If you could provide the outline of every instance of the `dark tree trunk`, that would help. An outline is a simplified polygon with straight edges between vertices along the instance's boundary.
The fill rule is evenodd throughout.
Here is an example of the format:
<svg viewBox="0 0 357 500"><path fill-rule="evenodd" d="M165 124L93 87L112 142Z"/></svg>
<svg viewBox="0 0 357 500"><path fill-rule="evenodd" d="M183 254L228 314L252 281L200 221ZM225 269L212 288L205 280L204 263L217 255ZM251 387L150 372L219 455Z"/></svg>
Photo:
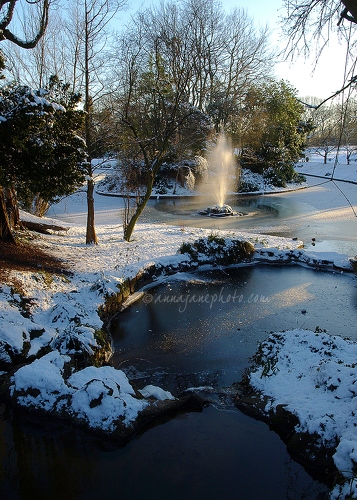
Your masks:
<svg viewBox="0 0 357 500"><path fill-rule="evenodd" d="M148 178L145 195L141 198L138 204L135 212L130 219L130 220L124 229L124 239L129 242L136 223L144 209L151 195L154 182L155 174L151 172L151 174Z"/></svg>
<svg viewBox="0 0 357 500"><path fill-rule="evenodd" d="M341 3L345 6L348 11L352 16L353 19L348 19L351 21L357 23L357 1L355 0L341 0Z"/></svg>
<svg viewBox="0 0 357 500"><path fill-rule="evenodd" d="M94 182L92 178L87 181L87 221L86 240L86 244L97 244L98 242L95 229L94 217L95 213L94 206Z"/></svg>
<svg viewBox="0 0 357 500"><path fill-rule="evenodd" d="M7 212L7 207L5 193L4 189L0 186L0 241L12 243L16 243L11 229L10 223Z"/></svg>
<svg viewBox="0 0 357 500"><path fill-rule="evenodd" d="M5 201L6 209L10 227L13 228L20 226L20 218L18 205L16 192L14 188L9 188L4 190Z"/></svg>

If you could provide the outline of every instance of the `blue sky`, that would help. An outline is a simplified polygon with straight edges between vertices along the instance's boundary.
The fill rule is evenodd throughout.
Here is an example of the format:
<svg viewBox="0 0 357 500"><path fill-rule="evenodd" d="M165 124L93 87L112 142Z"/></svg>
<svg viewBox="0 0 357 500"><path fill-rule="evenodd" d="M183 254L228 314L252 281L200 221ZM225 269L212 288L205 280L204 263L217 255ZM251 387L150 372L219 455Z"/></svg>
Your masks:
<svg viewBox="0 0 357 500"><path fill-rule="evenodd" d="M317 97L326 98L343 86L344 48L339 45L336 39L325 49L316 67L315 66L315 58L312 57L307 61L302 56L293 61L280 62L276 67L276 77L285 79L290 82L297 90L301 97L313 95ZM245 9L258 27L268 25L272 33L272 43L277 45L283 49L284 43L281 39L281 33L279 25L279 17L285 14L285 10L283 6L283 0L238 0L234 1L228 0L221 0L223 8L228 12L235 7ZM128 0L128 8L127 13L120 12L119 18L127 18L129 14L133 14L142 7L148 7L157 3L157 0Z"/></svg>

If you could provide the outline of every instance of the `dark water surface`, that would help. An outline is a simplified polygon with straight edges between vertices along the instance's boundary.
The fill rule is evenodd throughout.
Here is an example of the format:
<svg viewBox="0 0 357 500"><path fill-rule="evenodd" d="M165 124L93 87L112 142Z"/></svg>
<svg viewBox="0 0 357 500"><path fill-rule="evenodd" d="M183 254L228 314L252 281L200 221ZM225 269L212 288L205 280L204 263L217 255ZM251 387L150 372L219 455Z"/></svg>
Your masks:
<svg viewBox="0 0 357 500"><path fill-rule="evenodd" d="M0 462L0 496L2 500L30 499L45 500L70 499L93 500L106 499L135 500L170 500L194 499L211 500L224 499L257 500L316 499L317 494L327 489L312 478L288 456L284 445L276 435L262 422L255 421L237 411L219 410L211 406L198 413L182 414L162 425L156 426L133 440L125 448L116 448L74 429L46 424L40 427L18 422L11 426L6 421L0 422L1 449Z"/></svg>
<svg viewBox="0 0 357 500"><path fill-rule="evenodd" d="M287 453L284 443L266 425L244 415L230 405L218 404L205 408L202 412L184 413L149 429L121 448L73 428L42 422L30 424L18 418L0 420L0 499L159 499L224 499L257 500L314 499L327 488L311 477ZM324 328L330 333L356 339L357 301L356 279L350 275L314 271L299 267L271 267L263 266L181 275L147 291L144 296L116 318L114 334L114 365L125 369L139 385L148 381L161 384L163 388L177 392L193 385L209 384L218 387L240 380L242 372L249 363L248 359L255 351L258 342L266 337L270 331L295 328Z"/></svg>
<svg viewBox="0 0 357 500"><path fill-rule="evenodd" d="M249 364L249 357L255 353L258 343L266 338L269 332L301 328L314 330L323 329L332 334L357 340L357 281L350 275L330 272L316 271L298 266L284 267L254 266L235 269L191 274L182 274L167 278L166 282L152 289L147 290L142 298L114 319L112 329L115 352L113 360L114 365L129 371L131 377L154 373L159 381L175 392L183 388L182 384L226 386L240 379L242 372Z"/></svg>

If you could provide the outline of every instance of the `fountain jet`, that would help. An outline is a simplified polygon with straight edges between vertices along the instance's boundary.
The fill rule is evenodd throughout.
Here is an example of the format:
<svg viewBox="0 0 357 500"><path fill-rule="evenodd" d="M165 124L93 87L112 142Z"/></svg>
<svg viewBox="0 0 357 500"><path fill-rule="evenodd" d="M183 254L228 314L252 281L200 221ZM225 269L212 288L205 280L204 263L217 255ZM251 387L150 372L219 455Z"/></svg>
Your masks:
<svg viewBox="0 0 357 500"><path fill-rule="evenodd" d="M213 174L212 178L213 182L213 192L215 196L216 205L223 207L225 203L227 194L232 186L234 179L234 168L235 164L233 155L224 134L220 134L218 138L216 146L212 152L209 159L209 163L212 167Z"/></svg>
<svg viewBox="0 0 357 500"><path fill-rule="evenodd" d="M210 154L208 160L210 175L207 185L207 193L209 197L214 196L214 205L198 212L201 215L205 215L217 217L222 217L236 215L244 215L233 211L231 207L225 203L227 195L232 192L235 181L235 160L226 138L222 132L218 137L217 144Z"/></svg>

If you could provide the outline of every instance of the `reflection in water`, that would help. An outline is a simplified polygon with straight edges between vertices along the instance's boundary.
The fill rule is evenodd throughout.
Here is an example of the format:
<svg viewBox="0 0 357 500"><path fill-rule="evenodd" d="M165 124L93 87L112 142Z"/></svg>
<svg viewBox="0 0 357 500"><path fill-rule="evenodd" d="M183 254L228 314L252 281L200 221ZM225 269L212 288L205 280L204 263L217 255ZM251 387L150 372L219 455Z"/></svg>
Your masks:
<svg viewBox="0 0 357 500"><path fill-rule="evenodd" d="M331 334L336 334L356 340L355 323L357 317L356 302L353 298L352 277L339 275L328 272L319 272L299 267L247 267L223 272L198 273L195 280L188 274L178 283L173 276L166 283L148 291L141 300L119 315L113 323L113 330L115 354L113 360L114 364L123 367L135 366L140 370L153 372L150 367L160 367L158 371L165 373L167 383L168 373L193 374L201 373L205 383L210 383L209 374L215 373L215 382L221 386L229 385L239 379L241 373L249 364L249 357L253 355L259 342L265 339L268 332L299 328L307 328L313 330L317 327L325 329ZM168 389L175 390L175 380ZM139 364L132 362L133 359L140 360ZM344 311L340 315L335 311Z"/></svg>
<svg viewBox="0 0 357 500"><path fill-rule="evenodd" d="M14 418L11 426L9 421L2 421L0 427L1 434L7 441L6 446L7 454L2 457L1 466L0 497L4 499L37 499L84 498L83 493L95 485L101 480L98 474L98 459L99 451L94 444L96 440L87 436L79 430L74 431L68 426L63 426L46 421L32 424L24 419L19 420Z"/></svg>
<svg viewBox="0 0 357 500"><path fill-rule="evenodd" d="M289 287L285 290L283 292L279 292L271 297L271 301L273 306L278 309L294 306L301 304L307 304L311 300L315 298L314 294L309 292L309 287L312 287L313 283L311 282L307 282L297 286L293 286Z"/></svg>
<svg viewBox="0 0 357 500"><path fill-rule="evenodd" d="M173 419L155 427L138 436L123 448L109 441L104 441L68 427L46 423L31 424L15 420L12 433L5 422L0 422L0 434L6 437L6 453L1 454L0 497L5 500L10 499L62 500L66 498L77 500L117 499L124 500L180 500L187 498L214 500L218 498L248 500L257 499L274 500L278 498L315 499L318 493L327 490L324 486L312 480L300 466L290 459L282 442L265 424L254 420L234 410L220 410L210 407L198 413L182 414Z"/></svg>
<svg viewBox="0 0 357 500"><path fill-rule="evenodd" d="M187 197L188 198L174 199L167 199L163 198L151 203L157 211L182 216L194 217L196 221L203 219L196 213L204 208L205 208L206 198L197 197L193 198ZM279 215L279 209L275 204L273 199L269 200L263 197L228 197L227 202L235 212L242 212L249 216L271 216L275 217Z"/></svg>

